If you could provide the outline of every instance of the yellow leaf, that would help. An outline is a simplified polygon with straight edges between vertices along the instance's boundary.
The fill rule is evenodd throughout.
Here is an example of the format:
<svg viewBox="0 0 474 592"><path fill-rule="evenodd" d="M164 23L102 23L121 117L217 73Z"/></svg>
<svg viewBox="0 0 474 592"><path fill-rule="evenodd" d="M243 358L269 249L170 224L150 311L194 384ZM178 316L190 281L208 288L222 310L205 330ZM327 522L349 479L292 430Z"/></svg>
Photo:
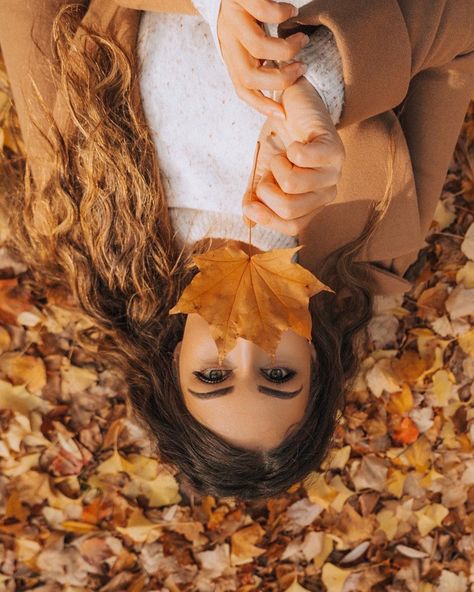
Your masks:
<svg viewBox="0 0 474 592"><path fill-rule="evenodd" d="M0 358L0 370L15 384L25 384L26 388L31 392L37 392L42 390L46 383L46 370L42 358L10 352L3 354Z"/></svg>
<svg viewBox="0 0 474 592"><path fill-rule="evenodd" d="M443 505L435 503L436 504L430 504L419 510L414 512L417 518L417 523L418 529L422 537L426 536L432 529L440 526L445 517L449 514L449 510Z"/></svg>
<svg viewBox="0 0 474 592"><path fill-rule="evenodd" d="M459 269L456 275L456 281L458 284L462 283L466 289L474 288L474 261L467 261L465 265Z"/></svg>
<svg viewBox="0 0 474 592"><path fill-rule="evenodd" d="M135 543L151 543L160 537L163 526L163 523L157 524L150 521L145 517L140 509L135 509L132 513L129 519L126 527L121 527L117 526L116 530L130 537Z"/></svg>
<svg viewBox="0 0 474 592"><path fill-rule="evenodd" d="M318 555L313 558L313 563L316 569L320 569L326 560L333 550L334 544L334 540L330 537L324 534L323 542L323 546L321 551Z"/></svg>
<svg viewBox="0 0 474 592"><path fill-rule="evenodd" d="M37 395L32 394L27 391L24 385L13 386L11 383L1 380L0 381L0 409L10 409L26 415L31 411L39 408L45 410L50 408L51 404Z"/></svg>
<svg viewBox="0 0 474 592"><path fill-rule="evenodd" d="M375 516L379 524L379 526L385 533L389 541L393 540L397 532L398 528L399 521L393 512L389 510L384 508Z"/></svg>
<svg viewBox="0 0 474 592"><path fill-rule="evenodd" d="M432 377L433 384L432 389L432 402L433 406L440 407L444 407L448 404L451 394L453 385L451 381L449 380L449 376L446 370L438 370Z"/></svg>
<svg viewBox="0 0 474 592"><path fill-rule="evenodd" d="M413 407L413 398L411 390L408 384L404 383L401 391L391 394L389 400L387 404L387 410L389 413L402 415L410 411Z"/></svg>
<svg viewBox="0 0 474 592"><path fill-rule="evenodd" d="M331 469L343 469L347 463L349 459L352 446L348 445L338 449L332 449L330 454L327 460L323 465L324 470Z"/></svg>
<svg viewBox="0 0 474 592"><path fill-rule="evenodd" d="M131 477L130 482L123 487L123 493L128 496L133 497L140 495L145 495L148 499L150 506L161 506L170 505L181 501L181 497L179 494L179 488L175 478L154 459L137 454L131 455L126 459L115 449L113 455L98 466L96 471L97 475L115 474L118 472L125 472ZM96 486L101 484L100 479L95 481Z"/></svg>
<svg viewBox="0 0 474 592"><path fill-rule="evenodd" d="M473 329L463 334L458 337L458 342L461 347L465 353L473 357L474 357L474 329Z"/></svg>
<svg viewBox="0 0 474 592"><path fill-rule="evenodd" d="M338 512L342 511L342 509L347 499L356 493L350 489L346 487L342 480L340 475L336 475L331 481L330 486L332 490L337 492L336 497L330 502L330 506Z"/></svg>
<svg viewBox="0 0 474 592"><path fill-rule="evenodd" d="M403 492L403 488L406 477L407 476L400 471L395 469L389 473L386 483L386 487L387 491L399 498L400 498Z"/></svg>
<svg viewBox="0 0 474 592"><path fill-rule="evenodd" d="M474 260L474 223L471 224L465 235L463 242L461 244L461 250L470 260Z"/></svg>
<svg viewBox="0 0 474 592"><path fill-rule="evenodd" d="M411 445L405 450L401 457L407 463L415 468L417 472L422 473L426 472L430 467L433 455L431 442L426 437L422 435Z"/></svg>
<svg viewBox="0 0 474 592"><path fill-rule="evenodd" d="M255 545L261 538L265 532L258 523L255 523L238 531L231 536L231 565L234 566L240 565L251 562L255 558L265 553L265 549L260 548Z"/></svg>
<svg viewBox="0 0 474 592"><path fill-rule="evenodd" d="M309 592L306 588L302 587L298 582L297 579L294 579L291 585L287 588L286 588L285 592Z"/></svg>
<svg viewBox="0 0 474 592"><path fill-rule="evenodd" d="M71 532L80 533L86 533L98 530L97 526L92 524L83 522L70 520L71 521L65 521L60 525L63 529Z"/></svg>
<svg viewBox="0 0 474 592"><path fill-rule="evenodd" d="M443 475L439 473L435 470L431 468L429 472L428 472L421 478L419 483L422 488L429 489L431 486L432 482L438 479L443 478Z"/></svg>
<svg viewBox="0 0 474 592"><path fill-rule="evenodd" d="M339 494L337 490L327 484L323 473L311 472L304 481L304 485L308 498L311 502L316 503L327 509Z"/></svg>
<svg viewBox="0 0 474 592"><path fill-rule="evenodd" d="M135 476L122 490L125 496L136 497L140 495L145 495L148 499L150 507L158 507L175 504L181 501L178 485L174 477L170 474L166 472L161 472L157 477L152 480L146 480Z"/></svg>
<svg viewBox="0 0 474 592"><path fill-rule="evenodd" d="M344 584L347 578L351 573L351 570L345 570L341 569L334 565L330 563L325 563L322 569L322 580L327 589L332 592L341 592L344 586Z"/></svg>
<svg viewBox="0 0 474 592"><path fill-rule="evenodd" d="M322 290L334 291L321 282L310 272L298 264L291 261L292 257L303 245L288 249L279 249L250 256L236 246L229 245L192 258L200 271L185 289L176 305L168 313L197 313L207 321L218 349L220 362L231 349L239 337L253 342L272 356L275 352L283 331L290 329L309 340L311 336L311 316L308 309L309 298Z"/></svg>

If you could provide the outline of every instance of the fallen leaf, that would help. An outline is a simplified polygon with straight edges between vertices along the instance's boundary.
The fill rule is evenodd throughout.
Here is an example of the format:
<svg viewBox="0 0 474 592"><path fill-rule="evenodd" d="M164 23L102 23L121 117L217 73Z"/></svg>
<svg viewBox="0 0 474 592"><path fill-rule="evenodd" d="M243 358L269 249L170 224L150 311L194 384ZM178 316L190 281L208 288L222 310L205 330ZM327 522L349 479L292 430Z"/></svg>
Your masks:
<svg viewBox="0 0 474 592"><path fill-rule="evenodd" d="M32 306L30 299L30 294L19 286L17 278L13 278L11 279L0 279L0 320L10 325L18 325L18 315L24 312L37 309Z"/></svg>
<svg viewBox="0 0 474 592"><path fill-rule="evenodd" d="M0 369L9 379L14 385L24 384L29 391L35 393L40 393L46 382L46 370L44 364L43 359L35 356L18 354L14 352L9 352L0 356Z"/></svg>
<svg viewBox="0 0 474 592"><path fill-rule="evenodd" d="M426 506L421 509L414 512L414 513L417 518L417 525L420 532L421 536L425 536L434 528L441 526L443 519L449 514L449 510L441 504L434 503Z"/></svg>
<svg viewBox="0 0 474 592"><path fill-rule="evenodd" d="M286 588L284 592L308 592L310 591L306 588L305 588L298 583L297 579L294 579L291 585L287 588Z"/></svg>
<svg viewBox="0 0 474 592"><path fill-rule="evenodd" d="M399 414L401 415L410 411L413 407L413 396L410 387L406 382L402 386L402 390L398 392L391 393L389 400L386 407L388 412L394 414Z"/></svg>
<svg viewBox="0 0 474 592"><path fill-rule="evenodd" d="M428 556L429 555L425 551L421 551L417 549L414 549L405 545L400 544L395 546L395 548L398 552L407 557L414 558L423 558Z"/></svg>
<svg viewBox="0 0 474 592"><path fill-rule="evenodd" d="M259 542L265 532L257 522L234 533L231 538L231 565L235 566L245 564L253 561L253 559L265 553L265 549L260 548L255 545L255 543Z"/></svg>
<svg viewBox="0 0 474 592"><path fill-rule="evenodd" d="M473 329L463 334L458 337L458 342L461 347L465 353L473 357L474 357L474 329Z"/></svg>
<svg viewBox="0 0 474 592"><path fill-rule="evenodd" d="M472 223L467 231L463 240L461 244L461 250L470 260L474 260L474 223Z"/></svg>
<svg viewBox="0 0 474 592"><path fill-rule="evenodd" d="M272 356L275 352L282 333L289 328L309 340L311 339L311 316L308 309L309 297L323 290L334 292L300 265L291 261L292 257L303 245L289 249L278 249L265 253L249 255L235 246L228 245L193 258L200 271L183 292L177 304L168 313L198 313L209 323L211 333L218 347L220 362L231 349L239 337L253 342Z"/></svg>
<svg viewBox="0 0 474 592"><path fill-rule="evenodd" d="M437 588L436 587L436 592L468 592L468 580L465 574L461 573L457 574L449 570L443 569L439 580L439 584Z"/></svg>
<svg viewBox="0 0 474 592"><path fill-rule="evenodd" d="M211 579L219 578L230 566L230 546L226 544L215 545L214 549L200 552L195 554L201 564L202 569L205 570Z"/></svg>
<svg viewBox="0 0 474 592"><path fill-rule="evenodd" d="M351 570L344 570L339 568L331 563L325 563L322 569L322 580L327 589L332 592L342 592L345 582L348 577L351 573Z"/></svg>
<svg viewBox="0 0 474 592"><path fill-rule="evenodd" d="M463 284L466 289L474 288L474 261L467 261L464 266L459 269L456 275L456 282L459 284Z"/></svg>
<svg viewBox="0 0 474 592"><path fill-rule="evenodd" d="M379 491L383 491L385 484L388 469L386 460L380 458L372 454L370 454L363 457L360 462L354 463L351 468L351 477L357 491L367 488Z"/></svg>
<svg viewBox="0 0 474 592"><path fill-rule="evenodd" d="M125 527L116 526L116 530L121 533L128 536L136 543L149 543L154 541L160 537L163 526L162 522L158 524L152 522L145 517L140 509L135 509L132 513Z"/></svg>
<svg viewBox="0 0 474 592"><path fill-rule="evenodd" d="M408 444L415 442L419 434L418 428L415 423L411 418L407 417L402 417L400 422L395 425L392 431L392 438L395 442L399 443Z"/></svg>
<svg viewBox="0 0 474 592"><path fill-rule="evenodd" d="M36 395L32 394L26 390L25 385L20 385L14 386L10 383L0 379L0 409L11 409L20 413L26 414L33 410L38 409L46 410L51 406L49 402Z"/></svg>
<svg viewBox="0 0 474 592"><path fill-rule="evenodd" d="M464 316L474 315L474 288L467 289L462 284L458 284L451 292L445 303L446 309L450 316L451 320L457 319Z"/></svg>

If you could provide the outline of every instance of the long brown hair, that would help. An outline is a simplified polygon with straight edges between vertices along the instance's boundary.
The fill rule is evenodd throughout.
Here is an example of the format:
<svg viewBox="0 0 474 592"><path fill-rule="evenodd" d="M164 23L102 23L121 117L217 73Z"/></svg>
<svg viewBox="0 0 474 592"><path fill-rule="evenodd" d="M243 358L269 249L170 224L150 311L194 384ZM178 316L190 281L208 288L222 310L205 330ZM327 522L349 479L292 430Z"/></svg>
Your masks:
<svg viewBox="0 0 474 592"><path fill-rule="evenodd" d="M98 331L85 331L80 340L84 346L90 345L121 372L129 387L129 401L139 422L146 428L162 460L176 465L192 488L201 493L247 500L266 498L279 494L320 466L331 444L336 423L366 347L365 328L372 315L373 298L367 264L353 261L372 235L387 208L390 196L390 183L383 199L373 205L366 226L359 237L331 254L320 268L319 277L339 294L343 290L348 296L343 299L325 291L310 300L316 357L311 376L310 401L299 427L277 447L268 451L252 451L233 446L196 421L185 406L171 363L173 350L183 333L185 316L167 314L196 271L191 264L192 247L179 249L173 236L155 148L143 112L132 98L137 91L139 65L135 57L127 54L116 39L80 25L84 9L75 4L62 6L55 19L52 34L56 85L65 98L71 125L63 132L45 108L46 125L39 129L50 148L51 170L46 183L36 187L27 158L13 167L4 158L2 171L20 172L21 181L9 190L7 211L12 231L10 247L26 262L39 290L67 290ZM87 51L70 51L78 25L88 37Z"/></svg>

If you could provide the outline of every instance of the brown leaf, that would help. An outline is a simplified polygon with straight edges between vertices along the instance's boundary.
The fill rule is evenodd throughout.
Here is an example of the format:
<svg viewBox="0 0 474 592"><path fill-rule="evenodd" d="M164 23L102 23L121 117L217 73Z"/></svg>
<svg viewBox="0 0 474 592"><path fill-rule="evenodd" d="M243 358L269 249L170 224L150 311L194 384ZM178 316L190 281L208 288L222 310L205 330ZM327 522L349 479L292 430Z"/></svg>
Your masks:
<svg viewBox="0 0 474 592"><path fill-rule="evenodd" d="M232 350L239 336L252 342L273 356L283 331L291 329L307 339L311 340L311 316L308 310L309 297L323 290L334 291L321 282L310 272L298 264L291 261L292 257L302 246L288 249L279 249L251 256L233 245L228 245L193 258L200 271L186 288L178 302L168 313L198 313L209 323L211 332L218 348L220 361Z"/></svg>

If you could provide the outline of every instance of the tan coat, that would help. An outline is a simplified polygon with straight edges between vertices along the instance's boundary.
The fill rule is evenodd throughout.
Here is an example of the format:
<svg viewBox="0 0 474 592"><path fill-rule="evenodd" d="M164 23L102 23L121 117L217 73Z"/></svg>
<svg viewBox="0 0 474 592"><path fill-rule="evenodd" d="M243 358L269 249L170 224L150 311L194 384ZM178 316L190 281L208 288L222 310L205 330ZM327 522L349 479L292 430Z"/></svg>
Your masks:
<svg viewBox="0 0 474 592"><path fill-rule="evenodd" d="M402 293L412 285L403 275L424 245L424 238L430 226L465 113L474 88L474 1L468 0L312 0L296 17L285 23L284 28L293 31L323 23L333 31L342 56L345 85L345 104L338 128L346 150L346 159L336 201L325 208L299 236L300 243L305 245L300 254L300 263L317 273L319 264L325 255L358 235L365 222L370 200L380 200L386 188L389 169L389 130L393 125L395 154L391 201L389 211L374 237L358 258L371 263L375 292L382 294ZM64 0L1 0L0 5L0 40L28 153L33 162L35 176L41 175L40 159L45 150L31 123L31 116L40 116L27 85L29 72L61 126L66 126L63 107L51 84L46 60L31 42L31 26L42 50L50 57L49 37L52 19ZM79 0L88 9L82 22L116 35L130 56L135 50L141 10L181 12L197 12L188 0ZM138 95L137 108L142 108Z"/></svg>

